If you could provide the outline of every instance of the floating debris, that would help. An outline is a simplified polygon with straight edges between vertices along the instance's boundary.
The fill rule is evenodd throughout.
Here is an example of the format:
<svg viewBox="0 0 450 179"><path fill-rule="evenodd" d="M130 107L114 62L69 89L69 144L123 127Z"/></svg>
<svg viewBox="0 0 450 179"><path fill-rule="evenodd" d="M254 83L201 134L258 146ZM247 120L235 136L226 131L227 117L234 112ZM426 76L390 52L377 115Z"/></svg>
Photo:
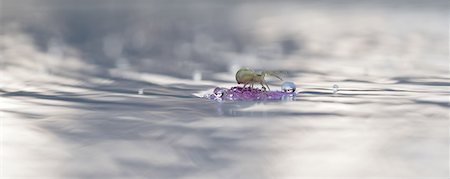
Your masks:
<svg viewBox="0 0 450 179"><path fill-rule="evenodd" d="M207 95L207 98L222 101L220 100L237 101L243 101L264 100L279 100L283 99L287 97L293 97L296 95L295 90L295 86L285 91L266 91L262 89L253 88L249 87L239 87L235 86L237 87L233 87L229 88L231 89L218 87L214 89L213 94Z"/></svg>

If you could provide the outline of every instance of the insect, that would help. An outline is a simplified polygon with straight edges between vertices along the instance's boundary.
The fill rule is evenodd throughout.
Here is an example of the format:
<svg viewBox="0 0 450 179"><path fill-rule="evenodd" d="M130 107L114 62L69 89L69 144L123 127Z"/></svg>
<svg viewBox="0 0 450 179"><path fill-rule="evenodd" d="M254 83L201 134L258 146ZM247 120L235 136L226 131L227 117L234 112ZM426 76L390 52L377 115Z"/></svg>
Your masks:
<svg viewBox="0 0 450 179"><path fill-rule="evenodd" d="M248 85L251 85L251 88L253 88L254 83L258 83L262 85L263 90L266 90L266 86L269 91L270 89L267 83L264 78L265 78L266 75L271 76L273 76L281 80L283 79L277 75L281 72L271 71L263 71L259 73L258 73L248 68L242 68L238 70L235 77L238 84L244 84L244 87Z"/></svg>

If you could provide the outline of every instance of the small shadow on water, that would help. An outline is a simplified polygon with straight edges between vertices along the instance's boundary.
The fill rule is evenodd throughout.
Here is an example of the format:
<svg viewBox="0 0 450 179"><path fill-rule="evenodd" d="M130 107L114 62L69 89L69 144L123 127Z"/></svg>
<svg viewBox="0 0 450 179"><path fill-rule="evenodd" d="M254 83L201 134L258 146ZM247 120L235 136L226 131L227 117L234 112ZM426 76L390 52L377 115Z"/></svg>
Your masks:
<svg viewBox="0 0 450 179"><path fill-rule="evenodd" d="M42 94L35 92L18 91L16 92L12 92L1 95L1 96L8 97L27 97L35 99L42 99L54 101L60 101L71 102L80 104L96 106L103 105L117 105L133 107L156 107L159 105L154 105L150 103L138 103L134 102L114 101L106 101L94 99L90 99L86 97L67 96L59 95L50 95Z"/></svg>
<svg viewBox="0 0 450 179"><path fill-rule="evenodd" d="M23 111L7 110L0 110L6 113L9 113L17 115L21 117L21 118L28 119L41 119L45 117L45 115Z"/></svg>
<svg viewBox="0 0 450 179"><path fill-rule="evenodd" d="M434 78L416 77L396 77L391 79L398 81L395 83L400 84L408 84L416 85L435 86L450 86L450 82L448 82L449 78ZM436 79L442 80L444 81L435 81ZM432 79L433 79L433 81L429 80Z"/></svg>
<svg viewBox="0 0 450 179"><path fill-rule="evenodd" d="M450 108L450 102L445 102L431 101L417 100L413 100L415 103L420 104L428 104L442 107L446 108Z"/></svg>

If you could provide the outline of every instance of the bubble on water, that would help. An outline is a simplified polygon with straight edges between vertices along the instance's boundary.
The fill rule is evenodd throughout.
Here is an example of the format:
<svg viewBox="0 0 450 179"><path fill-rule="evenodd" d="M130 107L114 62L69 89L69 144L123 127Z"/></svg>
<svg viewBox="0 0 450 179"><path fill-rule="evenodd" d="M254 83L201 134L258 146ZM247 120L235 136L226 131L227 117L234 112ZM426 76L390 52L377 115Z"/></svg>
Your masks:
<svg viewBox="0 0 450 179"><path fill-rule="evenodd" d="M196 70L192 75L193 80L196 81L201 81L202 79L202 73L200 71Z"/></svg>
<svg viewBox="0 0 450 179"><path fill-rule="evenodd" d="M333 94L336 94L339 90L339 86L336 84L334 84L332 88Z"/></svg>
<svg viewBox="0 0 450 179"><path fill-rule="evenodd" d="M291 93L295 92L296 88L296 87L295 83L291 82L284 82L281 87L282 91L286 93Z"/></svg>
<svg viewBox="0 0 450 179"><path fill-rule="evenodd" d="M139 89L138 92L139 95L143 95L144 93L144 89Z"/></svg>

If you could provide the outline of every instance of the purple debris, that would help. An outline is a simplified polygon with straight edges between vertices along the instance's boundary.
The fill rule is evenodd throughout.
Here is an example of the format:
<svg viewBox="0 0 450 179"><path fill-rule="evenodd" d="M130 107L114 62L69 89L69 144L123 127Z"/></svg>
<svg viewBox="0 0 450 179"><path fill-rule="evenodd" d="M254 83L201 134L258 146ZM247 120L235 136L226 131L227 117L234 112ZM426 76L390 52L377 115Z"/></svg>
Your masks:
<svg viewBox="0 0 450 179"><path fill-rule="evenodd" d="M209 99L220 100L241 101L263 100L278 100L282 99L286 97L294 97L296 93L294 91L290 92L274 91L265 91L261 89L246 87L246 88L235 86L237 87L231 87L230 89L217 87L215 88L213 93L208 96Z"/></svg>

